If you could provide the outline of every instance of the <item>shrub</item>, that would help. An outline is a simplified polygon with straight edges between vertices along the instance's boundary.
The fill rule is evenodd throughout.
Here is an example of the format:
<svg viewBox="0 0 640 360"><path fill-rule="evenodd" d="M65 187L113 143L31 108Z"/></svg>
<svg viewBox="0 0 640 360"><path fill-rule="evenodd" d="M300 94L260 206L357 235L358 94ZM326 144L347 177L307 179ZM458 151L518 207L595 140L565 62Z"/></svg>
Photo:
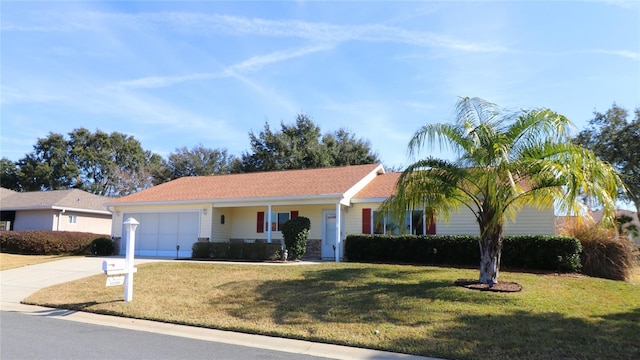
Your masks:
<svg viewBox="0 0 640 360"><path fill-rule="evenodd" d="M57 255L61 254L82 255L90 255L92 252L92 241L105 235L91 233L58 231L48 231L35 230L31 231L4 231L0 232L0 251L4 252L29 255Z"/></svg>
<svg viewBox="0 0 640 360"><path fill-rule="evenodd" d="M429 264L440 265L478 266L480 259L480 255L477 236L441 236L389 235L348 235L345 246L345 257L350 261ZM535 236L519 236L503 238L502 266L542 270L576 271L580 270L580 243L575 239L567 237Z"/></svg>
<svg viewBox="0 0 640 360"><path fill-rule="evenodd" d="M113 255L115 248L115 244L110 238L102 237L96 239L92 241L91 245L92 253L99 256L108 256Z"/></svg>
<svg viewBox="0 0 640 360"><path fill-rule="evenodd" d="M543 270L555 270L563 272L576 272L581 270L581 262L580 255L582 247L578 239L566 236L548 236L530 235L528 236L519 236L505 237L503 241L503 251L501 260L501 264L506 267L530 269Z"/></svg>
<svg viewBox="0 0 640 360"><path fill-rule="evenodd" d="M280 258L281 245L278 243L249 243L205 242L198 242L193 244L192 249L192 258L199 259L218 259L241 260L274 260Z"/></svg>
<svg viewBox="0 0 640 360"><path fill-rule="evenodd" d="M564 228L563 232L568 233L580 240L583 249L581 257L582 267L582 272L587 275L597 277L615 280L625 280L630 279L633 269L637 264L635 256L635 245L625 236L619 235L615 229L605 229L591 222L586 222L582 223L575 223Z"/></svg>
<svg viewBox="0 0 640 360"><path fill-rule="evenodd" d="M309 236L310 224L310 219L299 215L298 217L291 219L284 224L282 231L286 248L288 251L290 258L297 260L301 258L306 251L306 244Z"/></svg>

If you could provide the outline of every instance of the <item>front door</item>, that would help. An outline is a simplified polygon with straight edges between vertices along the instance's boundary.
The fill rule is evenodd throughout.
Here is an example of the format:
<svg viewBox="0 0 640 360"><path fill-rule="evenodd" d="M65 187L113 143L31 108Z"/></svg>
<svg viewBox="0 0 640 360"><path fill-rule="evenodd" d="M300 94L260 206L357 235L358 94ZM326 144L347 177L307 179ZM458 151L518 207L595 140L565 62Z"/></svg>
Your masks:
<svg viewBox="0 0 640 360"><path fill-rule="evenodd" d="M336 235L336 215L335 211L324 210L323 213L323 221L322 244L322 259L335 259L335 247L337 238Z"/></svg>

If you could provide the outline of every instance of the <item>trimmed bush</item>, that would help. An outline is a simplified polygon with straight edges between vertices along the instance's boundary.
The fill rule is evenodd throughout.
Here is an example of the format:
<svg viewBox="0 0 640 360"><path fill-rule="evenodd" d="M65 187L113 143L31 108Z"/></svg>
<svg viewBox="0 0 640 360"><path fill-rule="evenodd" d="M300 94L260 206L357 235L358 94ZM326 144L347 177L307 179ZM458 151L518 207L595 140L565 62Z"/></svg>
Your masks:
<svg viewBox="0 0 640 360"><path fill-rule="evenodd" d="M0 251L10 253L30 255L57 255L61 254L82 255L90 255L92 252L92 243L95 239L106 236L99 234L78 232L56 231L0 231Z"/></svg>
<svg viewBox="0 0 640 360"><path fill-rule="evenodd" d="M501 264L506 267L517 268L543 270L554 270L562 272L575 272L580 271L581 267L580 255L582 251L582 247L579 240L571 237L557 236L543 236L530 235L526 236L519 236L505 237L503 241L503 251L501 260Z"/></svg>
<svg viewBox="0 0 640 360"><path fill-rule="evenodd" d="M284 224L282 231L286 248L291 259L298 260L303 256L306 251L307 245L307 240L309 236L310 224L310 219L299 215L298 217L291 219Z"/></svg>
<svg viewBox="0 0 640 360"><path fill-rule="evenodd" d="M398 263L469 266L478 266L480 261L479 240L478 236L437 236L393 235L349 235L346 240L345 249L345 256L348 261ZM566 237L536 236L504 237L501 266L542 270L554 270L570 272L579 271L581 246L577 239Z"/></svg>
<svg viewBox="0 0 640 360"><path fill-rule="evenodd" d="M277 243L249 243L205 242L198 242L193 244L192 249L192 258L197 259L216 259L239 260L250 260L259 261L280 259L281 254L281 244Z"/></svg>
<svg viewBox="0 0 640 360"><path fill-rule="evenodd" d="M103 237L96 239L92 241L91 245L92 253L99 256L108 256L113 255L115 248L114 241L109 238Z"/></svg>

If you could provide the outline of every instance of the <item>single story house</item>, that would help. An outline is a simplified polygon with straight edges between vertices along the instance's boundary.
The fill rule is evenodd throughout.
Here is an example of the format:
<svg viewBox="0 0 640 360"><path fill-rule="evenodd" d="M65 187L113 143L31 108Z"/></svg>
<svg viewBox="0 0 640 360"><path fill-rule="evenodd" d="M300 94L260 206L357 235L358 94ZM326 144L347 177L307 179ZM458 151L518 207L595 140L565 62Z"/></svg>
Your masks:
<svg viewBox="0 0 640 360"><path fill-rule="evenodd" d="M89 232L99 234L110 234L112 226L112 216L105 206L109 198L92 194L78 189L28 192L18 192L0 187L0 230L39 230Z"/></svg>
<svg viewBox="0 0 640 360"><path fill-rule="evenodd" d="M376 216L378 206L393 193L399 173L386 173L381 164L364 165L298 170L189 177L184 177L111 201L107 205L114 216L111 236L118 242L126 236L122 223L132 216L140 223L136 231L135 254L141 256L190 257L192 244L197 241L208 242L282 242L281 228L285 222L296 216L304 216L312 220L307 253L307 258L341 260L344 240L348 234L398 232L399 226ZM423 212L417 209L407 218L406 229L415 234L477 234L479 230L473 215L462 210L447 222L437 219L434 226L427 227ZM507 225L506 234L555 234L554 212L552 208L545 210L524 208L515 221ZM124 241L120 247L120 253L125 254Z"/></svg>

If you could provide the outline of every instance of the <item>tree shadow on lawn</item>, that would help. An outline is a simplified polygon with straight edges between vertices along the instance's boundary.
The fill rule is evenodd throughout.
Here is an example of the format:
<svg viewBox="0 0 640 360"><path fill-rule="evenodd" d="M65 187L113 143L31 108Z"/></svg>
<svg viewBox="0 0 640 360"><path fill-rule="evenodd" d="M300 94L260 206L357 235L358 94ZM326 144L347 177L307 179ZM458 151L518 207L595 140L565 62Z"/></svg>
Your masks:
<svg viewBox="0 0 640 360"><path fill-rule="evenodd" d="M567 317L557 313L537 314L521 311L510 314L489 316L485 315L460 315L456 320L457 326L451 326L435 332L429 337L421 339L409 338L395 340L389 345L394 348L417 354L446 358L465 359L512 358L523 359L640 359L640 308L635 308L628 312L584 319Z"/></svg>
<svg viewBox="0 0 640 360"><path fill-rule="evenodd" d="M434 270L419 268L400 271L396 268L388 270L372 267L370 268L351 268L329 269L306 271L303 279L289 280L270 280L256 285L255 290L259 306L265 305L275 309L272 313L274 322L278 324L305 324L321 322L358 323L388 323L405 325L413 320L415 327L425 320L420 316L413 316L431 301L448 301L476 303L490 306L495 301L502 303L509 300L504 297L488 296L480 296L463 288L454 285L453 280L426 279L425 272ZM251 318L251 303L229 311L232 316L240 318Z"/></svg>

